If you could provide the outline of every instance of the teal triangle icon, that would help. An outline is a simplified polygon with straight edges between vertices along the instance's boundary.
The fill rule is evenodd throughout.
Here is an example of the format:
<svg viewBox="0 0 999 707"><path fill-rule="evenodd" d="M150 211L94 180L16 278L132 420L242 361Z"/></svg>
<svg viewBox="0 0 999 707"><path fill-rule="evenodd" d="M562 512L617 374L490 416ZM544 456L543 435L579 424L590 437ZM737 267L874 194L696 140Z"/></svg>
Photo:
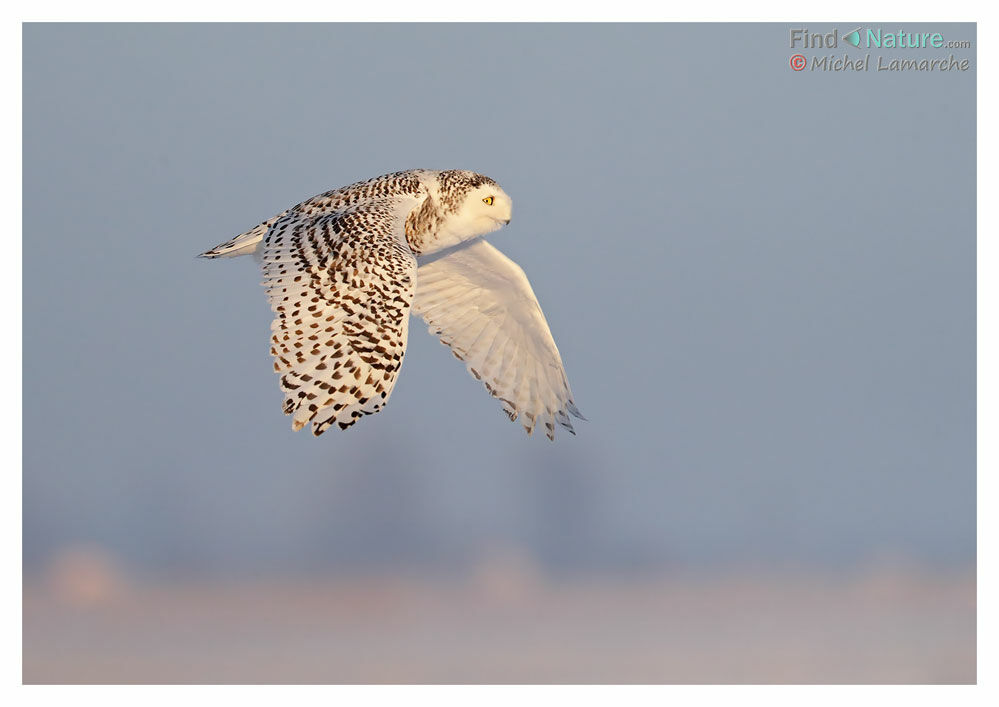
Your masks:
<svg viewBox="0 0 999 707"><path fill-rule="evenodd" d="M848 33L843 36L844 41L855 47L859 47L860 43L860 32L859 28Z"/></svg>

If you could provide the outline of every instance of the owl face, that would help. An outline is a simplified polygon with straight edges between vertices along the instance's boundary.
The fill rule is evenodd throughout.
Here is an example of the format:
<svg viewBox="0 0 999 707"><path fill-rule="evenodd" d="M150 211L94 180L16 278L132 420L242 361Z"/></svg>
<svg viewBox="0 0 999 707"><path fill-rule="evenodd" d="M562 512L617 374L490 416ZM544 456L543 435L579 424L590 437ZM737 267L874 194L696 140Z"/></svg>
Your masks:
<svg viewBox="0 0 999 707"><path fill-rule="evenodd" d="M470 228L475 231L476 235L493 231L509 223L512 215L512 200L499 185L487 183L470 190L458 212L459 217L467 221Z"/></svg>
<svg viewBox="0 0 999 707"><path fill-rule="evenodd" d="M464 189L456 201L458 206L446 216L437 235L437 247L444 247L494 231L509 223L512 215L512 201L502 188L493 181L473 174L476 179Z"/></svg>
<svg viewBox="0 0 999 707"><path fill-rule="evenodd" d="M414 250L423 255L444 249L500 228L510 222L512 202L506 192L494 181L488 177L465 170L449 170L436 173L435 178L426 183L428 195L421 210L429 212L430 217L426 237L418 239ZM416 231L420 231L417 224Z"/></svg>

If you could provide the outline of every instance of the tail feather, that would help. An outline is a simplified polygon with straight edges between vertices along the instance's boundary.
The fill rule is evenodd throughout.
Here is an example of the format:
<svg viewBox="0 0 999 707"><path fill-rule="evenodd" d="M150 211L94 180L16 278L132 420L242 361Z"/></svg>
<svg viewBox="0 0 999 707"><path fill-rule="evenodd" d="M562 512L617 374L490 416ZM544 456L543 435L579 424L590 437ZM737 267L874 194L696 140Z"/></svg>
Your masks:
<svg viewBox="0 0 999 707"><path fill-rule="evenodd" d="M254 228L237 236L202 253L198 257L206 258L233 257L252 253L255 251L272 224L285 215L285 212L260 224Z"/></svg>

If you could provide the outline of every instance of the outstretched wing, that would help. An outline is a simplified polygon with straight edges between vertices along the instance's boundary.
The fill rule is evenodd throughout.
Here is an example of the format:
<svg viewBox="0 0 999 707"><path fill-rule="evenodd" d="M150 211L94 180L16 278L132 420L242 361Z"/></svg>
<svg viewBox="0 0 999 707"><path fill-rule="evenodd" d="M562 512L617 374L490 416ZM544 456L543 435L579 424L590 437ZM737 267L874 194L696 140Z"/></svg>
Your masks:
<svg viewBox="0 0 999 707"><path fill-rule="evenodd" d="M334 423L344 430L364 415L378 412L386 403L395 384L407 342L409 312L415 288L416 262L403 236L405 218L417 201L412 195L363 201L326 214L290 214L274 223L264 238L262 257L265 288L276 316L272 324L271 350L285 395L284 412L293 415L293 430L313 422L313 433L318 436Z"/></svg>
<svg viewBox="0 0 999 707"><path fill-rule="evenodd" d="M528 434L541 422L549 439L553 439L555 421L574 434L569 414L582 418L575 405L559 353L537 300L522 269L486 241L478 239L436 258L431 257L421 263L418 270L418 284L412 310L429 324L430 331L448 345L475 378L482 381L490 394L499 399L512 421L519 417Z"/></svg>

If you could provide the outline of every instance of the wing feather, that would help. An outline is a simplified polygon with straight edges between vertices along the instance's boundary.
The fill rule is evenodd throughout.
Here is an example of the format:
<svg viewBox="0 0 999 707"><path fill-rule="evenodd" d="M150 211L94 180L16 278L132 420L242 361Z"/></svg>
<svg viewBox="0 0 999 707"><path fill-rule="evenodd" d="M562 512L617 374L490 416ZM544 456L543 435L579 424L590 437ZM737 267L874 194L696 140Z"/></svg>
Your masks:
<svg viewBox="0 0 999 707"><path fill-rule="evenodd" d="M331 212L295 211L274 226L265 237L262 255L264 282L273 311L271 350L285 395L284 412L293 416L292 427L297 430L311 422L317 436L335 423L344 430L362 416L378 412L387 402L398 375L407 343L409 310L415 290L416 260L405 242L404 223L416 200L411 195L383 197L345 204Z"/></svg>
<svg viewBox="0 0 999 707"><path fill-rule="evenodd" d="M426 259L419 265L416 292L412 307L413 313L422 316L431 331L464 362L470 374L482 381L490 394L498 398L511 421L519 419L529 435L540 424L553 440L555 422L574 433L569 415L582 418L574 403L561 358L543 314L527 278L519 267L486 241L477 239L438 256Z"/></svg>

